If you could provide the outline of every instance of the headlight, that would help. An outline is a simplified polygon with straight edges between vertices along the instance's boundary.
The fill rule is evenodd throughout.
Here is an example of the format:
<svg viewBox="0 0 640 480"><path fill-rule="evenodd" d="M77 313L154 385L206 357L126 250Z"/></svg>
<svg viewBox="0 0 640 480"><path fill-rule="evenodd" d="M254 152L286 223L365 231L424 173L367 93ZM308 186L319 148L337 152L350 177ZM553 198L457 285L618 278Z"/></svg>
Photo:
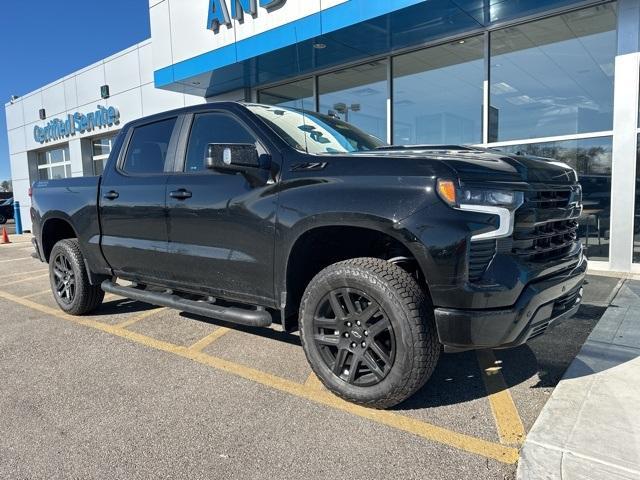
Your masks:
<svg viewBox="0 0 640 480"><path fill-rule="evenodd" d="M438 190L440 196L446 203L455 208L465 205L475 205L498 206L516 210L523 202L523 193L511 191L503 190L458 187L454 181L448 180L438 180Z"/></svg>
<svg viewBox="0 0 640 480"><path fill-rule="evenodd" d="M514 217L513 212L522 205L524 198L523 192L503 190L459 187L453 180L442 180L437 181L437 191L441 198L451 207L456 209L498 215L501 223L497 229L489 232L473 235L471 240L479 240L501 238L510 236L513 231Z"/></svg>

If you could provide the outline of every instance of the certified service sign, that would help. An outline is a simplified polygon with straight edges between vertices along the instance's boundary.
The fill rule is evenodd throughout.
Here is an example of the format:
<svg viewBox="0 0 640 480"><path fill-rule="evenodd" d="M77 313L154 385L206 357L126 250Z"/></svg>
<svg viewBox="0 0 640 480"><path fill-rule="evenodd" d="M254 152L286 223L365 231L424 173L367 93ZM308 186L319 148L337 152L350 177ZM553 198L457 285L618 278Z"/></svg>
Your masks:
<svg viewBox="0 0 640 480"><path fill-rule="evenodd" d="M34 126L34 138L36 142L41 143L75 135L77 132L84 133L95 129L108 127L119 123L120 114L117 108L112 106L106 107L98 105L97 110L84 114L78 112L68 115L66 119L54 119L47 123L44 127Z"/></svg>

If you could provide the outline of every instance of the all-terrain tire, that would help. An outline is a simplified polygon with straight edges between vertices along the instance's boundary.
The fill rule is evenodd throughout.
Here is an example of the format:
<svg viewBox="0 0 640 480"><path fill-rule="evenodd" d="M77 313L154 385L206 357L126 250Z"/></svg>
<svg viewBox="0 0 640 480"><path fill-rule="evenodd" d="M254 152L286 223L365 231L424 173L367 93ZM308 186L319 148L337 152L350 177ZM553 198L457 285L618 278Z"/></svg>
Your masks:
<svg viewBox="0 0 640 480"><path fill-rule="evenodd" d="M105 294L99 285L90 285L83 256L77 239L65 239L56 243L51 252L49 260L49 275L52 292L57 303L62 310L69 314L79 316L93 311L102 303ZM60 293L70 283L74 285L73 292L68 297ZM60 285L60 273L64 274L63 278L68 279L67 284Z"/></svg>
<svg viewBox="0 0 640 480"><path fill-rule="evenodd" d="M407 399L426 383L436 366L441 350L437 337L433 315L433 309L427 296L414 277L398 266L380 259L367 257L351 259L334 264L324 269L314 277L307 287L300 306L300 336L305 353L313 370L323 384L334 393L347 401L374 408L389 408ZM329 294L336 291L359 292L377 302L390 322L395 340L395 353L393 362L385 377L376 384L365 386L353 384L334 372L338 358L337 352L333 367L326 362L327 354L320 350L326 347L316 340L318 325L314 319ZM351 334L359 337L363 329ZM340 336L347 336L348 331L340 332Z"/></svg>

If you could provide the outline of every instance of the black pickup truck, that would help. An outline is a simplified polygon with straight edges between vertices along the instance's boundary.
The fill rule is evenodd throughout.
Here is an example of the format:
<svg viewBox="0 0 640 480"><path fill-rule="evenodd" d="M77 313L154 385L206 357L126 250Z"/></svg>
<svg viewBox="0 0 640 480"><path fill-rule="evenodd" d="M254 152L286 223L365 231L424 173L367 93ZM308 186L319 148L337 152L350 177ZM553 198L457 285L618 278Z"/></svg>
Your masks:
<svg viewBox="0 0 640 480"><path fill-rule="evenodd" d="M120 132L102 176L35 182L31 215L38 258L49 264L52 290L61 309L76 316L96 310L105 292L239 324L260 327L278 324L288 332L298 329L309 363L325 386L347 400L380 409L394 405L409 397L428 380L442 351L515 347L544 332L552 322L574 315L580 303L587 262L576 233L582 193L575 171L563 163L462 146L391 146L331 116L266 105L220 102L177 110L130 122Z"/></svg>

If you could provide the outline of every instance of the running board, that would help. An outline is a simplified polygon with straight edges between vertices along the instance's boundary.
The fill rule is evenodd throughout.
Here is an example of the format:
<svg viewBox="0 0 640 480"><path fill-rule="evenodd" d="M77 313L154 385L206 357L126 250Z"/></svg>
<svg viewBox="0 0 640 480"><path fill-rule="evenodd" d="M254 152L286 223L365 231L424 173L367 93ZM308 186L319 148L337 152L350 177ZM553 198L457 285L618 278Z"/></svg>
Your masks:
<svg viewBox="0 0 640 480"><path fill-rule="evenodd" d="M262 307L256 307L256 309L246 309L235 307L225 307L202 301L189 300L172 293L158 292L143 290L133 287L127 287L119 285L110 280L104 280L101 285L102 290L108 293L155 305L163 306L190 313L226 321L232 323L249 326L266 327L272 324L272 315Z"/></svg>

